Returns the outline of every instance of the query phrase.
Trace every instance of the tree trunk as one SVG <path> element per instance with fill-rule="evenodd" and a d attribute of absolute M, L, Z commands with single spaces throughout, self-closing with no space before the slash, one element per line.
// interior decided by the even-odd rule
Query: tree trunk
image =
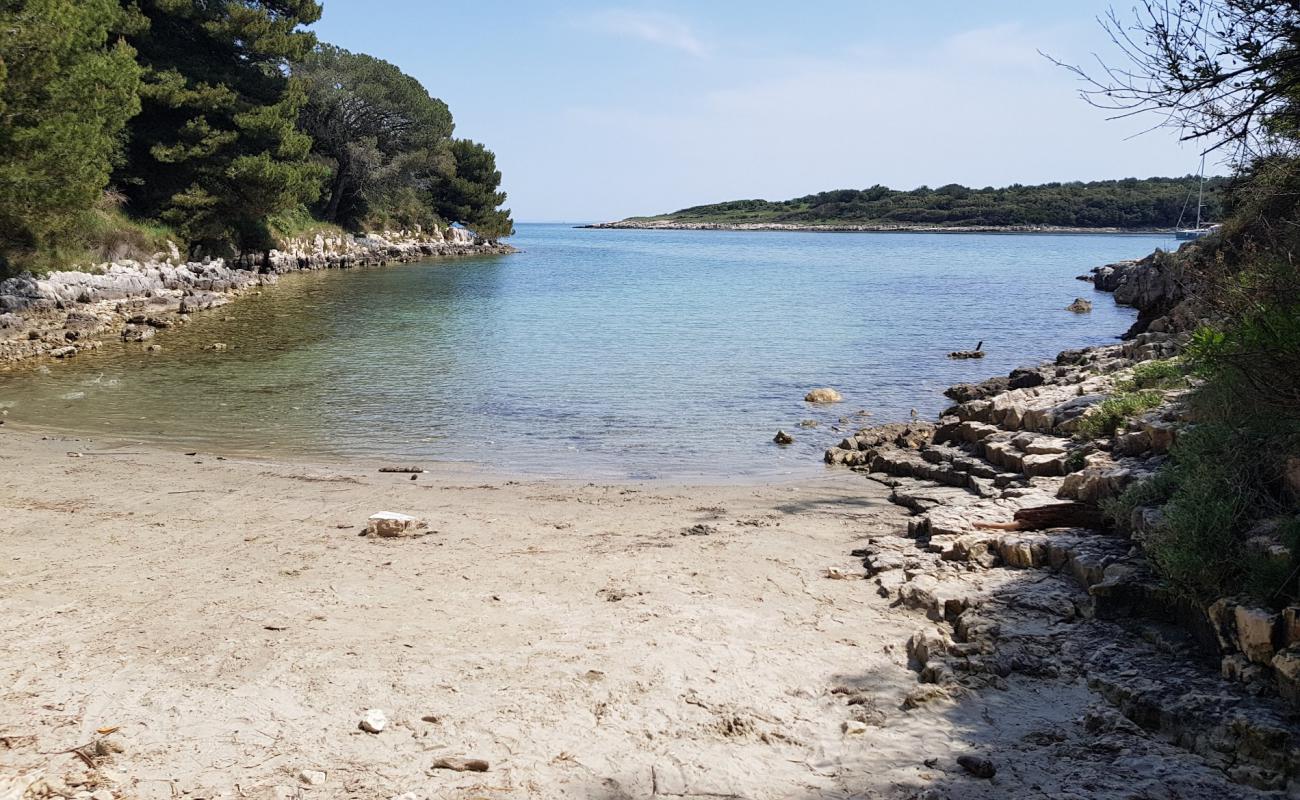
<path fill-rule="evenodd" d="M 348 161 L 340 160 L 330 191 L 330 194 L 325 213 L 325 222 L 337 223 L 342 194 L 346 186 L 349 167 Z"/>

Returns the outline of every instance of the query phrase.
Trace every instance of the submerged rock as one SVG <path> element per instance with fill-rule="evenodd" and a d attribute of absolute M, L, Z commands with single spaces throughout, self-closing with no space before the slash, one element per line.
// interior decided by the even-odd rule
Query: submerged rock
<path fill-rule="evenodd" d="M 1090 313 L 1092 310 L 1092 305 L 1091 301 L 1081 298 L 1076 298 L 1065 310 L 1077 313 Z"/>
<path fill-rule="evenodd" d="M 794 437 L 782 430 L 778 430 L 773 440 L 776 444 L 786 446 L 794 443 Z"/>

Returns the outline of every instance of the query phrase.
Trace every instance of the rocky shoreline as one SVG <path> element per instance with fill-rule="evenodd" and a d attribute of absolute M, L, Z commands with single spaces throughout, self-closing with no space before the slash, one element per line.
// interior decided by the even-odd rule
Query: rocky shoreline
<path fill-rule="evenodd" d="M 1104 512 L 1107 502 L 1154 474 L 1191 418 L 1183 389 L 1165 389 L 1160 403 L 1104 436 L 1092 436 L 1085 421 L 1132 379 L 1137 365 L 1178 355 L 1201 314 L 1176 259 L 1160 251 L 1145 259 L 1100 267 L 1084 278 L 1140 313 L 1121 344 L 1064 352 L 1054 361 L 977 384 L 953 386 L 945 393 L 956 402 L 934 423 L 895 424 L 861 430 L 825 453 L 828 464 L 846 466 L 889 488 L 892 501 L 912 513 L 905 536 L 877 536 L 856 552 L 880 595 L 924 614 L 925 623 L 907 645 L 924 696 L 977 695 L 1016 676 L 1058 686 L 1083 684 L 1110 704 L 1131 731 L 1193 753 L 1237 784 L 1300 797 L 1300 729 L 1294 713 L 1300 698 L 1300 606 L 1274 611 L 1235 597 L 1197 605 L 1161 584 L 1144 553 L 1144 539 L 1159 522 L 1159 509 L 1139 507 L 1115 523 Z M 1289 560 L 1289 552 L 1263 532 L 1257 543 L 1261 553 Z M 1181 787 L 1179 797 L 1222 797 L 1223 787 Z"/>
<path fill-rule="evenodd" d="M 294 238 L 263 257 L 249 257 L 228 263 L 222 259 L 205 259 L 200 262 L 185 262 L 175 246 L 144 261 L 125 260 L 98 265 L 87 271 L 61 271 L 38 277 L 25 275 L 0 281 L 0 368 L 39 357 L 66 358 L 103 346 L 102 336 L 134 342 L 147 342 L 158 330 L 186 323 L 190 314 L 223 306 L 239 295 L 277 281 L 280 274 L 300 271 L 381 266 L 432 258 L 514 253 L 516 248 L 496 242 L 477 241 L 468 229 L 450 228 L 416 232 L 386 232 L 382 235 Z"/>
<path fill-rule="evenodd" d="M 1023 225 L 999 226 L 956 226 L 898 225 L 835 225 L 776 223 L 733 223 L 689 222 L 653 219 L 630 219 L 621 221 L 589 224 L 576 227 L 582 229 L 679 230 L 797 232 L 854 233 L 984 233 L 1011 234 L 1023 233 L 1072 234 L 1132 234 L 1145 235 L 1171 232 L 1161 229 L 1094 228 Z"/>

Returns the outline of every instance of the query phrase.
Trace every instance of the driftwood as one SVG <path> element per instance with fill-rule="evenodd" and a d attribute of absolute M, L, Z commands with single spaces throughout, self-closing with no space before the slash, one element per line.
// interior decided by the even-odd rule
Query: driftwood
<path fill-rule="evenodd" d="M 1100 509 L 1095 506 L 1082 503 L 1068 502 L 1020 509 L 1014 513 L 1012 522 L 1002 523 L 974 522 L 974 528 L 988 530 L 1029 531 L 1069 527 L 1088 528 L 1104 528 L 1104 520 Z"/>
<path fill-rule="evenodd" d="M 489 764 L 485 760 L 453 757 L 444 757 L 433 761 L 432 769 L 443 769 L 461 772 L 485 772 L 489 770 Z"/>
<path fill-rule="evenodd" d="M 380 473 L 418 474 L 422 474 L 426 471 L 422 468 L 417 466 L 389 466 L 378 469 Z"/>

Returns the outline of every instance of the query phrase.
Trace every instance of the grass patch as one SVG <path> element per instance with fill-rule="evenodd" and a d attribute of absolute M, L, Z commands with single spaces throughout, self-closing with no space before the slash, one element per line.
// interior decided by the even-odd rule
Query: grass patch
<path fill-rule="evenodd" d="M 295 238 L 314 238 L 317 234 L 327 237 L 341 237 L 345 235 L 344 229 L 337 225 L 317 220 L 306 207 L 299 207 L 267 217 L 268 227 L 273 237 L 278 243 Z"/>
<path fill-rule="evenodd" d="M 1162 401 L 1164 396 L 1161 391 L 1148 389 L 1139 391 L 1121 391 L 1109 397 L 1083 417 L 1076 432 L 1076 438 L 1085 441 L 1114 434 L 1126 421 L 1142 412 L 1158 406 Z"/>
<path fill-rule="evenodd" d="M 1166 390 L 1184 388 L 1188 385 L 1188 368 L 1181 359 L 1167 359 L 1142 362 L 1136 366 L 1129 377 L 1117 382 L 1117 390 L 1128 393 L 1151 389 L 1162 389 Z"/>
<path fill-rule="evenodd" d="M 143 261 L 151 259 L 156 253 L 168 253 L 168 241 L 178 243 L 182 241 L 171 228 L 157 223 L 131 219 L 109 199 L 96 208 L 81 212 L 68 228 L 70 232 L 58 246 L 13 254 L 7 263 L 0 268 L 0 277 L 28 272 L 41 275 L 60 270 L 95 271 L 102 263 L 128 260 Z"/>

